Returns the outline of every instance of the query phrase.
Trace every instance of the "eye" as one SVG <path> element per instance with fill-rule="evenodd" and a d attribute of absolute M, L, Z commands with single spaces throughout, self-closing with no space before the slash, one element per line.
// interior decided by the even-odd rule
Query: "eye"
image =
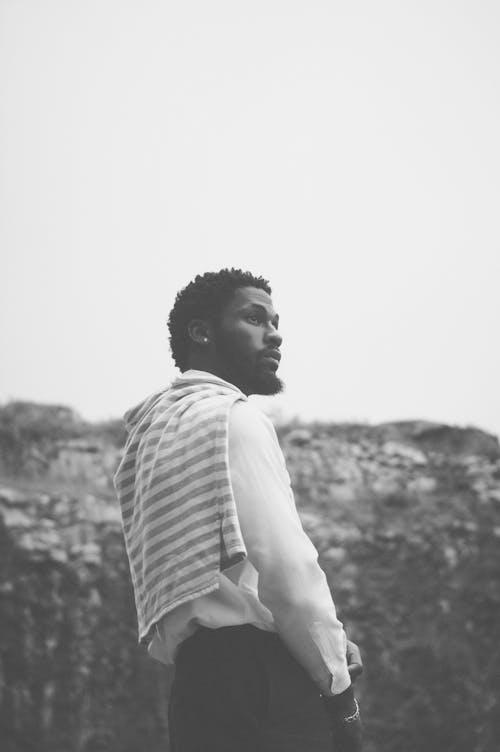
<path fill-rule="evenodd" d="M 249 321 L 256 324 L 260 323 L 260 319 L 257 313 L 250 313 L 247 317 L 248 321 Z"/>

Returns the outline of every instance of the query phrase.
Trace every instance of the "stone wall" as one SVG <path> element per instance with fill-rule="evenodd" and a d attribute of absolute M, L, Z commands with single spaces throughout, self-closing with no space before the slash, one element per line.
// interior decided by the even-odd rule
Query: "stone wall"
<path fill-rule="evenodd" d="M 500 454 L 496 438 L 479 431 L 411 422 L 372 427 L 324 425 L 281 427 L 279 433 L 303 523 L 316 544 L 341 616 L 351 637 L 361 643 L 366 669 L 359 687 L 365 721 L 368 752 L 496 752 L 500 747 L 500 663 L 497 634 L 500 621 Z M 11 464 L 0 493 L 0 739 L 6 752 L 167 752 L 167 701 L 172 672 L 149 659 L 137 644 L 135 614 L 118 508 L 108 481 L 121 452 L 108 433 L 81 428 L 50 440 L 41 432 L 16 435 L 25 459 L 38 452 L 39 462 L 13 476 Z M 3 447 L 9 437 L 4 424 Z"/>

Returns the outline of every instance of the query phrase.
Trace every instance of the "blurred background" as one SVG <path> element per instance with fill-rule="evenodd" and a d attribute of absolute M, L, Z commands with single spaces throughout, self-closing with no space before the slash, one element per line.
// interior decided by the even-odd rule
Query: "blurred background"
<path fill-rule="evenodd" d="M 165 322 L 177 291 L 198 273 L 234 265 L 269 278 L 282 324 L 284 395 L 260 403 L 276 422 L 304 524 L 316 543 L 342 617 L 363 648 L 367 670 L 360 686 L 366 720 L 368 752 L 497 752 L 500 743 L 498 685 L 500 450 L 500 350 L 495 344 L 499 318 L 500 78 L 500 8 L 494 2 L 306 2 L 152 1 L 0 0 L 0 242 L 4 283 L 0 300 L 0 507 L 1 515 L 0 732 L 9 752 L 165 750 L 170 672 L 150 662 L 136 644 L 135 615 L 111 478 L 125 437 L 119 415 L 151 392 L 166 386 L 176 373 L 169 354 Z"/>

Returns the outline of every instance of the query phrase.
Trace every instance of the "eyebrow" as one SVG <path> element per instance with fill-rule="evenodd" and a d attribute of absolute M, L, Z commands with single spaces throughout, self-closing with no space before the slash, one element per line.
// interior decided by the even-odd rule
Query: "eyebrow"
<path fill-rule="evenodd" d="M 246 311 L 253 309 L 264 313 L 268 318 L 268 309 L 264 305 L 256 303 L 250 303 L 243 306 L 241 310 Z M 279 322 L 279 316 L 276 312 L 272 318 L 272 320 L 276 322 L 276 326 Z"/>

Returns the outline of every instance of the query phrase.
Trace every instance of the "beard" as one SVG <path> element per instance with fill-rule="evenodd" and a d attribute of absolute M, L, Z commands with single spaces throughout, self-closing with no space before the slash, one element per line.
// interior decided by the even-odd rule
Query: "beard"
<path fill-rule="evenodd" d="M 238 349 L 234 342 L 229 341 L 220 333 L 216 341 L 216 350 L 219 362 L 221 365 L 220 374 L 223 379 L 236 386 L 247 396 L 253 394 L 257 395 L 270 396 L 278 394 L 284 390 L 284 384 L 273 369 L 258 355 L 253 359 Z"/>
<path fill-rule="evenodd" d="M 254 394 L 266 396 L 272 396 L 281 393 L 284 389 L 284 382 L 278 377 L 276 373 L 268 369 L 267 370 L 256 373 L 248 394 Z"/>

